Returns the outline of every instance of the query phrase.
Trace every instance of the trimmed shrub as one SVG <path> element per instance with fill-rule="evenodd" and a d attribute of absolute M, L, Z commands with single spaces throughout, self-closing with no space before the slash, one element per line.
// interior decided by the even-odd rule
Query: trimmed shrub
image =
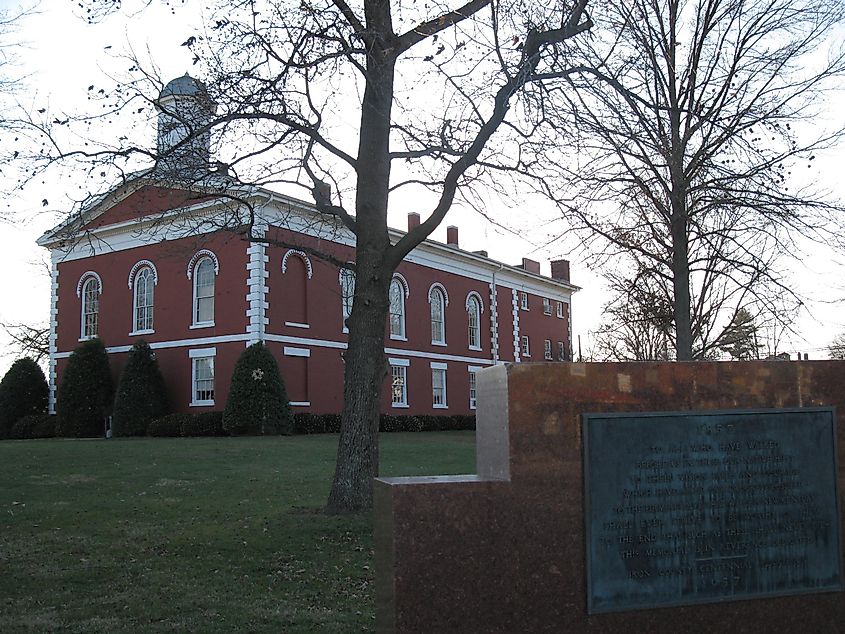
<path fill-rule="evenodd" d="M 129 353 L 128 359 L 121 375 L 115 398 L 112 422 L 112 432 L 114 436 L 140 436 L 144 435 L 150 423 L 168 413 L 167 396 L 164 381 L 154 353 L 146 341 L 140 340 L 133 345 Z"/>
<path fill-rule="evenodd" d="M 296 413 L 293 415 L 294 423 L 294 434 L 308 434 L 323 433 L 325 432 L 324 423 L 321 417 L 308 413 Z"/>
<path fill-rule="evenodd" d="M 272 354 L 263 344 L 259 342 L 247 348 L 238 359 L 233 372 L 229 394 L 223 416 L 223 427 L 229 434 L 289 434 L 293 432 L 293 419 L 283 382 L 275 359 Z"/>
<path fill-rule="evenodd" d="M 324 414 L 322 415 L 325 433 L 339 433 L 341 428 L 341 422 L 342 418 L 340 414 Z"/>
<path fill-rule="evenodd" d="M 457 430 L 475 430 L 475 416 L 469 415 L 451 415 L 447 416 L 429 415 L 404 415 L 380 414 L 379 432 L 411 432 Z M 335 433 L 339 433 L 341 416 L 336 414 L 324 414 L 298 413 L 293 416 L 295 434 Z"/>
<path fill-rule="evenodd" d="M 467 415 L 453 415 L 443 416 L 433 415 L 399 416 L 388 414 L 382 414 L 380 418 L 380 424 L 379 431 L 384 432 L 409 432 L 434 431 L 475 430 L 475 416 Z"/>
<path fill-rule="evenodd" d="M 0 439 L 8 436 L 14 424 L 24 416 L 46 413 L 48 398 L 48 386 L 43 372 L 36 362 L 29 358 L 23 358 L 15 361 L 0 382 Z"/>
<path fill-rule="evenodd" d="M 148 436 L 157 437 L 177 437 L 181 435 L 182 428 L 186 420 L 191 418 L 191 414 L 174 413 L 153 420 L 147 425 L 146 432 Z"/>
<path fill-rule="evenodd" d="M 55 437 L 55 428 L 56 426 L 55 417 L 44 413 L 38 414 L 31 414 L 18 419 L 12 427 L 9 434 L 9 438 L 16 439 L 50 438 Z"/>
<path fill-rule="evenodd" d="M 212 411 L 191 415 L 187 415 L 182 423 L 181 432 L 181 436 L 222 436 L 226 434 L 223 425 L 223 413 L 218 411 Z"/>
<path fill-rule="evenodd" d="M 85 342 L 72 353 L 64 370 L 57 396 L 57 407 L 58 421 L 57 432 L 60 436 L 79 437 L 96 437 L 104 435 L 105 419 L 113 402 L 114 388 L 109 366 L 108 356 L 100 339 L 96 338 Z"/>

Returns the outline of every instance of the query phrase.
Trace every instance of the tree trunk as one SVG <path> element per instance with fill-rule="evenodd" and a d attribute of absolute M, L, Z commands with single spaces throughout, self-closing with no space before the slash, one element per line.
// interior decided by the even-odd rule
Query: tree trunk
<path fill-rule="evenodd" d="M 367 4 L 367 26 L 379 35 L 367 56 L 366 85 L 363 98 L 357 169 L 356 210 L 356 279 L 354 300 L 349 322 L 349 343 L 345 358 L 344 399 L 335 474 L 326 510 L 330 513 L 354 513 L 371 508 L 373 480 L 378 474 L 378 429 L 381 391 L 387 368 L 384 356 L 385 326 L 389 308 L 388 291 L 393 269 L 385 263 L 391 247 L 387 226 L 387 211 L 390 175 L 389 140 L 393 97 L 396 42 L 390 22 L 389 3 L 374 2 Z"/>
<path fill-rule="evenodd" d="M 354 305 L 349 325 L 350 332 L 349 345 L 345 355 L 344 399 L 335 474 L 327 506 L 328 513 L 350 513 L 371 508 L 373 479 L 377 476 L 379 459 L 378 434 L 381 389 L 385 379 L 387 367 L 383 351 L 385 326 L 388 309 L 388 288 L 391 277 L 389 272 L 383 274 L 377 263 L 359 256 Z"/>
<path fill-rule="evenodd" d="M 682 109 L 680 104 L 676 70 L 677 37 L 679 20 L 680 3 L 673 0 L 669 2 L 669 17 L 668 40 L 666 52 L 669 106 L 669 127 L 670 135 L 669 154 L 670 186 L 672 262 L 674 302 L 673 308 L 676 336 L 676 359 L 680 361 L 692 360 L 692 342 L 690 286 L 689 245 L 688 225 L 689 221 L 687 203 L 688 184 L 684 169 L 685 153 L 682 131 Z"/>
<path fill-rule="evenodd" d="M 676 332 L 676 360 L 681 361 L 692 360 L 692 342 L 690 304 L 690 275 L 688 257 L 688 247 L 687 222 L 684 204 L 681 200 L 678 212 L 673 211 L 671 226 L 673 250 L 673 285 L 674 297 L 673 314 Z"/>

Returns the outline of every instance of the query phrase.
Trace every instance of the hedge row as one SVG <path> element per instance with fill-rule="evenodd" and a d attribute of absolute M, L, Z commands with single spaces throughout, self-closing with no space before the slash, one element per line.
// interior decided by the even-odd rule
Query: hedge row
<path fill-rule="evenodd" d="M 147 435 L 157 437 L 170 437 L 221 436 L 226 435 L 223 425 L 223 412 L 206 412 L 198 414 L 172 414 L 153 420 L 147 428 Z"/>
<path fill-rule="evenodd" d="M 384 432 L 408 432 L 462 430 L 475 430 L 475 416 L 463 415 L 417 415 L 419 416 L 380 414 L 379 431 Z M 298 413 L 293 415 L 294 421 L 294 433 L 299 434 L 330 433 L 339 433 L 341 417 L 337 414 L 320 414 Z"/>
<path fill-rule="evenodd" d="M 228 435 L 223 426 L 223 414 L 219 412 L 209 412 L 200 414 L 173 414 L 159 418 L 151 422 L 147 429 L 147 435 L 157 437 L 218 436 Z M 380 419 L 380 432 L 409 432 L 459 430 L 475 430 L 475 417 L 459 415 L 449 416 L 424 415 L 418 416 L 398 416 L 381 414 Z M 293 415 L 295 434 L 337 433 L 340 431 L 340 414 L 319 414 L 299 413 Z"/>
<path fill-rule="evenodd" d="M 8 434 L 9 439 L 21 439 L 52 438 L 57 436 L 57 424 L 55 415 L 49 415 L 45 413 L 24 416 L 16 421 L 12 426 Z"/>

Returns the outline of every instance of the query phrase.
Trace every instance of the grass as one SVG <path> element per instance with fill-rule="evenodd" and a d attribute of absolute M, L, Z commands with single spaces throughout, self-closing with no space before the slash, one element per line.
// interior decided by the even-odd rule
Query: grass
<path fill-rule="evenodd" d="M 0 441 L 0 632 L 86 632 L 349 632 L 374 630 L 372 523 L 368 516 L 332 517 L 318 511 L 326 500 L 334 467 L 337 435 L 262 438 Z M 474 472 L 474 436 L 471 431 L 381 435 L 382 475 L 422 475 Z"/>

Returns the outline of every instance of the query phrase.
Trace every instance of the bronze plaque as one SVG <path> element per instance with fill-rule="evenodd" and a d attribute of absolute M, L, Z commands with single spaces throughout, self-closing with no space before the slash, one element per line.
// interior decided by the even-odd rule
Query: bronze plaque
<path fill-rule="evenodd" d="M 595 613 L 805 593 L 843 590 L 840 516 L 837 480 L 835 413 L 832 407 L 789 410 L 603 414 L 583 414 L 588 613 Z"/>

